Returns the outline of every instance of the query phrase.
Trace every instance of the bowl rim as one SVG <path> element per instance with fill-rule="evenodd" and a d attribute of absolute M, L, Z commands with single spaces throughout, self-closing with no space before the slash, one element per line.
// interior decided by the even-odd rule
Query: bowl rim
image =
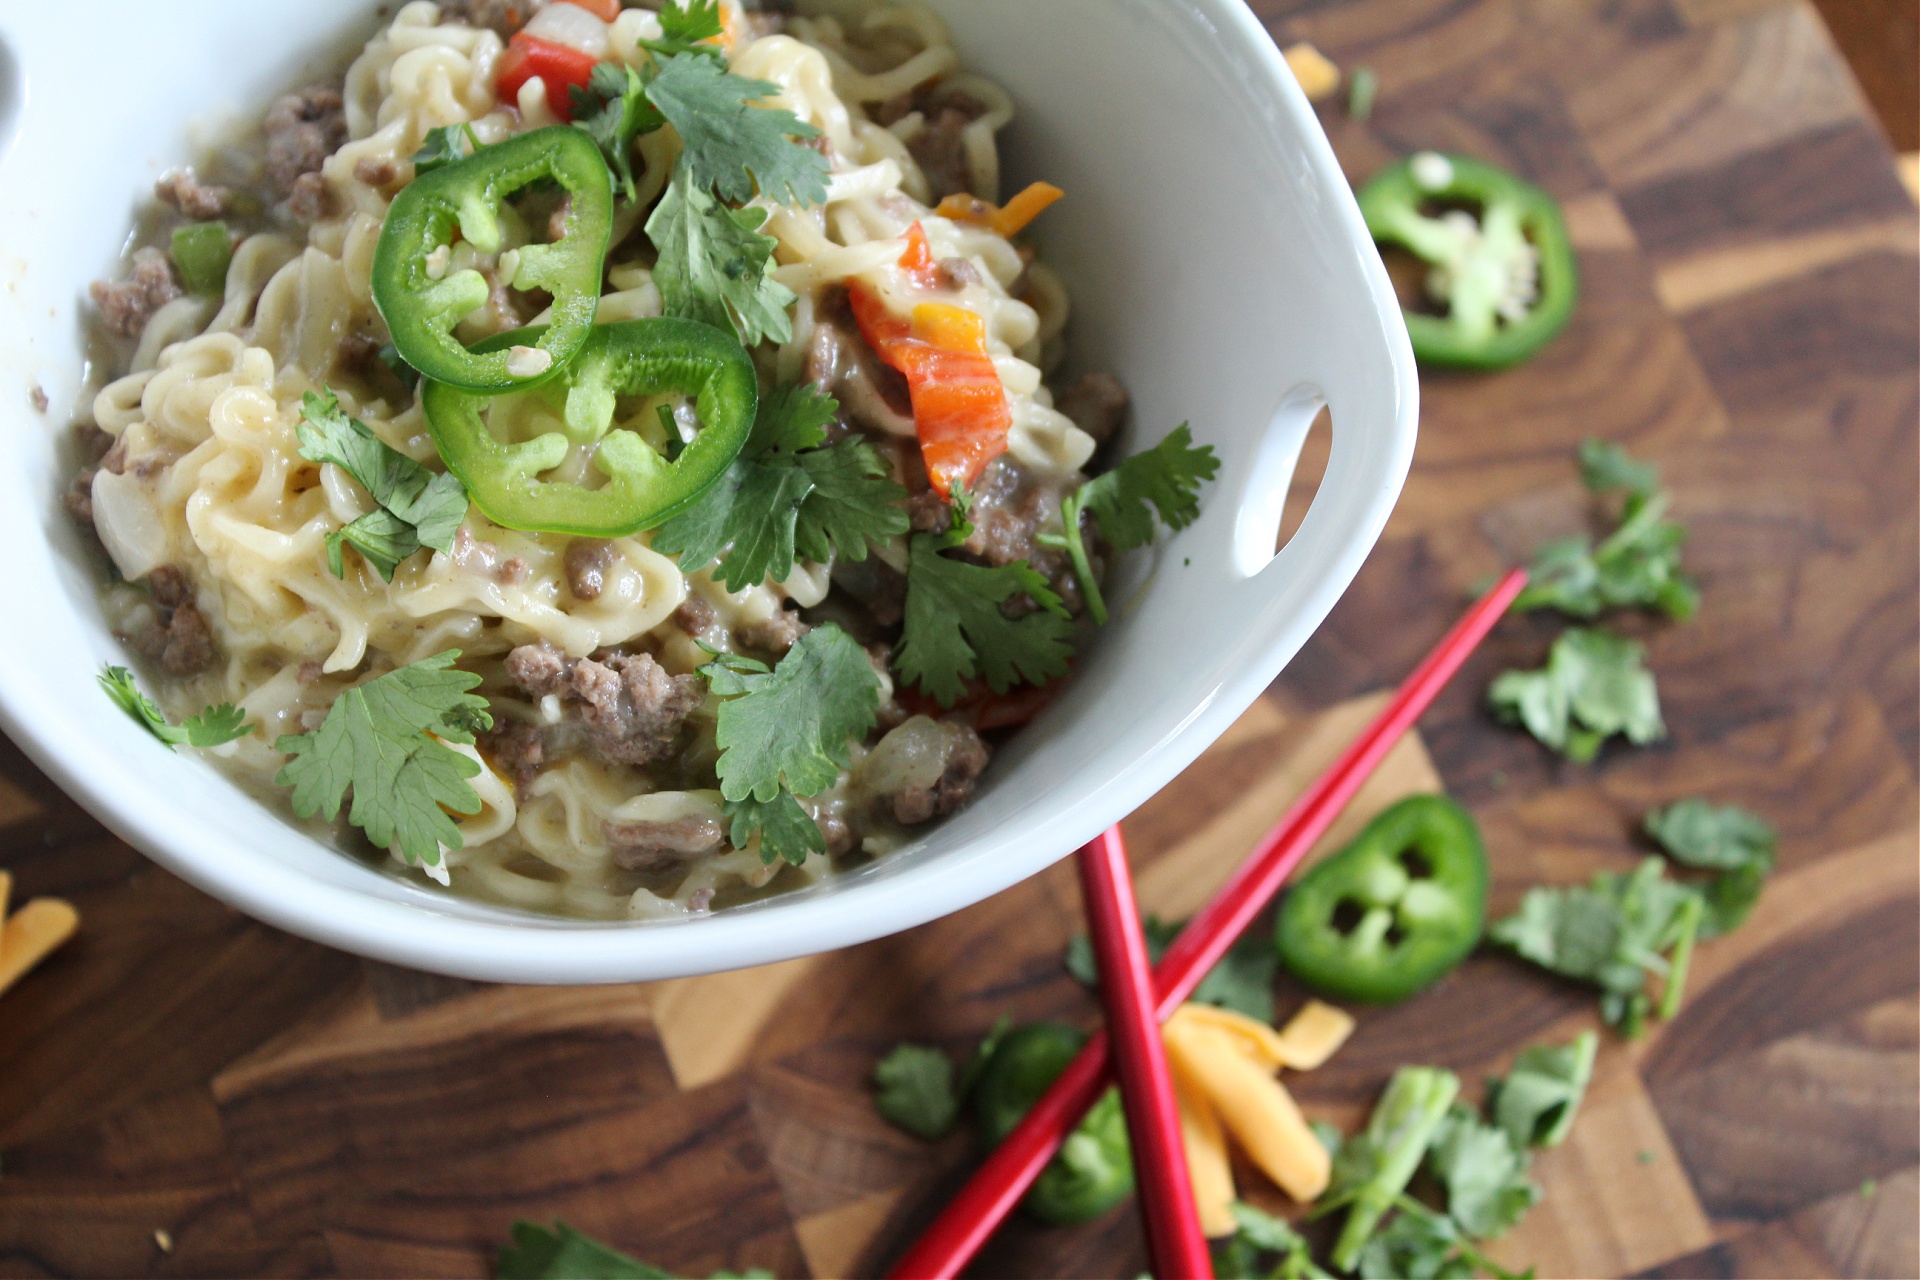
<path fill-rule="evenodd" d="M 764 911 L 747 908 L 696 919 L 634 924 L 525 915 L 508 920 L 477 919 L 424 902 L 376 897 L 267 857 L 234 862 L 218 856 L 194 828 L 193 814 L 150 806 L 86 767 L 102 745 L 78 726 L 28 712 L 30 697 L 11 672 L 0 667 L 0 726 L 39 768 L 118 836 L 194 886 L 266 923 L 309 939 L 382 961 L 485 981 L 532 983 L 600 983 L 671 978 L 772 963 L 870 941 L 964 909 L 1038 872 L 1120 819 L 1186 767 L 1259 697 L 1293 650 L 1277 639 L 1262 651 L 1278 660 L 1237 667 L 1158 745 L 1097 785 L 1085 800 L 1004 844 L 991 859 L 943 857 L 821 894 L 778 898 L 778 928 Z M 1411 462 L 1418 396 L 1413 356 L 1391 285 L 1377 256 L 1359 264 L 1385 335 L 1396 411 L 1383 468 L 1391 480 L 1363 499 L 1359 536 L 1341 548 L 1299 610 L 1310 622 L 1294 645 L 1324 619 L 1380 536 Z M 1356 245 L 1370 238 L 1332 148 L 1273 39 L 1241 0 L 1184 0 L 1185 5 L 1247 55 L 1302 146 L 1307 179 L 1334 196 L 1330 213 Z"/>

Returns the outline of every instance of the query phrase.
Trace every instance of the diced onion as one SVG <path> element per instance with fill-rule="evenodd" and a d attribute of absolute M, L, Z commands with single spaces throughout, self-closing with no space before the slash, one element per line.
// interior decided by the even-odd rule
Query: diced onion
<path fill-rule="evenodd" d="M 552 3 L 541 8 L 523 29 L 528 36 L 572 47 L 597 58 L 605 57 L 608 47 L 608 25 L 597 16 L 585 9 L 571 3 Z"/>

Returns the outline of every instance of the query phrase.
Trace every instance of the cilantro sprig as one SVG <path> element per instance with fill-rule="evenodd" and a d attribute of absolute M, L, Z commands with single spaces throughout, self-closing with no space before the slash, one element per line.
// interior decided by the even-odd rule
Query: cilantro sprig
<path fill-rule="evenodd" d="M 807 144 L 821 132 L 790 111 L 761 104 L 781 91 L 776 83 L 733 74 L 714 40 L 724 32 L 715 0 L 689 0 L 686 5 L 669 4 L 661 11 L 662 39 L 642 42 L 650 56 L 640 68 L 601 62 L 585 87 L 572 90 L 576 126 L 588 132 L 605 155 L 626 200 L 636 198 L 631 152 L 637 137 L 670 124 L 682 144 L 670 182 L 645 227 L 658 252 L 654 272 L 666 314 L 736 330 L 745 345 L 790 339 L 792 323 L 786 311 L 797 297 L 772 277 L 775 240 L 759 231 L 769 214 L 765 208 L 733 208 L 759 197 L 771 203 L 810 205 L 825 201 L 829 166 L 825 156 Z"/>
<path fill-rule="evenodd" d="M 1214 1247 L 1214 1274 L 1220 1277 L 1264 1277 L 1268 1280 L 1333 1280 L 1332 1275 L 1313 1261 L 1307 1242 L 1289 1223 L 1246 1203 L 1235 1201 L 1229 1207 L 1237 1228 L 1233 1235 Z"/>
<path fill-rule="evenodd" d="M 1198 489 L 1218 473 L 1219 460 L 1210 446 L 1193 446 L 1188 424 L 1183 423 L 1153 448 L 1127 458 L 1110 471 L 1083 484 L 1062 502 L 1062 535 L 1042 535 L 1043 544 L 1067 549 L 1091 615 L 1099 625 L 1108 621 L 1108 610 L 1086 551 L 1081 528 L 1081 512 L 1090 513 L 1115 551 L 1128 551 L 1151 542 L 1155 535 L 1154 512 L 1172 532 L 1187 527 L 1198 515 Z"/>
<path fill-rule="evenodd" d="M 1593 1073 L 1599 1038 L 1589 1029 L 1565 1045 L 1533 1045 L 1519 1052 L 1506 1077 L 1488 1081 L 1486 1112 L 1506 1133 L 1516 1149 L 1559 1146 L 1569 1134 Z"/>
<path fill-rule="evenodd" d="M 1662 859 L 1648 856 L 1631 874 L 1599 872 L 1588 886 L 1536 887 L 1527 892 L 1518 911 L 1489 928 L 1489 938 L 1539 967 L 1600 989 L 1603 1019 L 1630 1039 L 1640 1034 L 1650 1013 L 1669 1019 L 1678 1011 L 1692 949 L 1704 914 L 1703 898 L 1694 888 L 1667 878 Z M 1664 978 L 1664 989 L 1657 1009 L 1646 990 L 1649 977 Z"/>
<path fill-rule="evenodd" d="M 849 762 L 851 744 L 864 738 L 875 722 L 880 694 L 879 677 L 861 646 L 836 625 L 815 626 L 799 639 L 775 667 L 738 654 L 720 654 L 699 670 L 720 698 L 715 739 L 721 750 L 716 766 L 735 848 L 744 848 L 757 832 L 762 860 L 770 864 L 776 857 L 798 866 L 811 853 L 825 853 L 824 836 L 798 800 L 830 789 Z"/>
<path fill-rule="evenodd" d="M 380 440 L 365 424 L 345 413 L 331 389 L 323 396 L 309 390 L 302 398 L 302 420 L 297 429 L 301 457 L 340 467 L 366 490 L 378 507 L 325 537 L 329 566 L 336 577 L 344 577 L 342 544 L 350 544 L 389 583 L 399 563 L 424 548 L 448 552 L 468 509 L 468 494 L 454 474 L 433 472 Z"/>
<path fill-rule="evenodd" d="M 693 572 L 719 561 L 713 576 L 731 591 L 790 576 L 796 557 L 823 564 L 834 558 L 864 562 L 871 550 L 909 529 L 909 519 L 898 503 L 907 493 L 890 479 L 876 450 L 855 437 L 822 448 L 838 404 L 811 383 L 781 389 L 762 398 L 753 433 L 726 473 L 691 506 L 662 525 L 654 537 L 654 549 L 676 556 L 683 571 Z"/>
<path fill-rule="evenodd" d="M 1550 607 L 1575 618 L 1592 619 L 1611 608 L 1636 607 L 1655 610 L 1682 622 L 1698 611 L 1699 588 L 1681 567 L 1680 554 L 1687 535 L 1684 527 L 1665 518 L 1671 504 L 1670 496 L 1660 491 L 1657 469 L 1636 460 L 1612 443 L 1592 438 L 1582 444 L 1578 457 L 1583 483 L 1596 497 L 1623 493 L 1618 524 L 1597 546 L 1586 534 L 1550 541 L 1537 551 L 1528 586 L 1514 602 L 1516 612 Z"/>
<path fill-rule="evenodd" d="M 450 814 L 476 814 L 481 808 L 480 798 L 466 780 L 479 774 L 482 765 L 445 744 L 473 744 L 476 731 L 493 725 L 485 698 L 470 692 L 483 678 L 452 667 L 460 651 L 451 649 L 348 689 L 335 700 L 318 731 L 278 738 L 275 748 L 292 757 L 275 778 L 277 784 L 292 789 L 291 805 L 300 817 L 336 817 L 349 790 L 353 798 L 348 817 L 376 846 L 395 849 L 405 861 L 444 873 L 441 850 L 462 848 L 463 836 Z"/>
<path fill-rule="evenodd" d="M 1703 938 L 1727 933 L 1745 921 L 1776 861 L 1777 835 L 1770 822 L 1738 806 L 1716 806 L 1695 796 L 1649 813 L 1644 820 L 1644 830 L 1674 861 L 1689 868 L 1712 871 L 1714 875 L 1700 887 L 1704 912 L 1700 931 Z"/>
<path fill-rule="evenodd" d="M 130 670 L 122 666 L 106 665 L 96 678 L 107 695 L 137 723 L 170 750 L 183 743 L 201 749 L 219 746 L 246 736 L 252 729 L 245 722 L 245 712 L 230 703 L 210 706 L 176 726 L 169 722 L 159 707 L 139 689 Z"/>
<path fill-rule="evenodd" d="M 895 656 L 895 669 L 906 681 L 917 684 L 943 706 L 951 706 L 966 693 L 966 680 L 981 674 L 996 694 L 1021 683 L 1040 684 L 1066 673 L 1072 653 L 1072 622 L 1063 603 L 1044 578 L 1023 559 L 1001 566 L 978 566 L 944 554 L 966 542 L 974 526 L 965 518 L 971 502 L 963 487 L 954 486 L 949 530 L 943 534 L 918 534 L 911 538 L 903 634 Z M 1022 592 L 1030 596 L 1041 608 L 1014 619 L 1004 615 L 1000 605 Z"/>
<path fill-rule="evenodd" d="M 1654 676 L 1644 668 L 1644 646 L 1603 629 L 1571 628 L 1554 641 L 1544 668 L 1532 671 L 1509 670 L 1496 678 L 1488 694 L 1493 710 L 1503 722 L 1520 724 L 1540 742 L 1579 764 L 1592 760 L 1607 737 L 1622 735 L 1638 746 L 1666 737 Z"/>

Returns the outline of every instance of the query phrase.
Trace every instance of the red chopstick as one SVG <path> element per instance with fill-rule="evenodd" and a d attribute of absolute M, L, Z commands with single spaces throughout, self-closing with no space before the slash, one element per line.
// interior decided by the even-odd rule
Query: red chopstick
<path fill-rule="evenodd" d="M 1207 1241 L 1201 1231 L 1183 1145 L 1177 1103 L 1159 1029 L 1154 988 L 1123 839 L 1116 825 L 1079 851 L 1078 864 L 1083 896 L 1127 1123 L 1146 1237 L 1157 1280 L 1212 1280 Z"/>
<path fill-rule="evenodd" d="M 1398 689 L 1391 702 L 1294 805 L 1177 938 L 1152 973 L 1163 1022 L 1224 955 L 1406 730 L 1416 721 L 1527 584 L 1524 570 L 1511 570 L 1463 616 Z M 1012 1209 L 1107 1083 L 1109 1046 L 1105 1032 L 1096 1033 L 1013 1131 L 995 1149 L 889 1274 L 902 1280 L 949 1280 L 961 1270 Z"/>

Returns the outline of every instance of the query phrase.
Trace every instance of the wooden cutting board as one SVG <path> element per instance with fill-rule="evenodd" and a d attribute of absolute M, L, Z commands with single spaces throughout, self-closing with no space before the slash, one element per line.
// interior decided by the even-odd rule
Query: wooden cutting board
<path fill-rule="evenodd" d="M 1454 616 L 1468 587 L 1579 519 L 1574 445 L 1601 434 L 1661 463 L 1687 523 L 1706 604 L 1693 625 L 1645 628 L 1674 737 L 1661 746 L 1563 766 L 1482 713 L 1485 682 L 1503 665 L 1537 665 L 1554 630 L 1545 619 L 1506 623 L 1348 819 L 1409 790 L 1445 784 L 1485 825 L 1503 911 L 1528 887 L 1631 864 L 1644 809 L 1695 791 L 1760 810 L 1782 829 L 1782 866 L 1750 924 L 1701 950 L 1682 1016 L 1632 1046 L 1609 1037 L 1575 1138 L 1536 1163 L 1547 1199 L 1497 1253 L 1546 1275 L 1920 1275 L 1920 663 L 1916 215 L 1883 142 L 1810 6 L 1731 0 L 1260 0 L 1273 32 L 1378 72 L 1382 93 L 1368 125 L 1324 113 L 1352 177 L 1421 145 L 1467 150 L 1520 169 L 1566 203 L 1586 281 L 1570 331 L 1528 367 L 1493 377 L 1428 376 L 1415 472 L 1383 542 L 1328 625 L 1225 741 L 1127 824 L 1145 901 L 1164 915 L 1187 913 Z M 0 865 L 16 873 L 15 899 L 58 892 L 81 906 L 82 936 L 0 1001 L 0 1274 L 480 1274 L 514 1218 L 559 1216 L 682 1275 L 747 1264 L 821 1277 L 875 1273 L 949 1193 L 975 1157 L 963 1135 L 928 1147 L 877 1120 L 863 1083 L 875 1059 L 901 1037 L 963 1050 L 1001 1014 L 1092 1022 L 1096 1008 L 1058 966 L 1080 913 L 1065 865 L 959 915 L 893 939 L 768 969 L 647 987 L 559 990 L 482 987 L 367 963 L 256 925 L 162 872 L 102 831 L 9 747 L 0 749 Z M 1398 1064 L 1439 1062 L 1476 1084 L 1523 1044 L 1595 1024 L 1589 995 L 1488 955 L 1412 1003 L 1366 1015 L 1347 1049 L 1294 1087 L 1312 1113 L 1351 1125 Z M 1146 1261 L 1131 1208 L 1082 1229 L 1010 1225 L 980 1264 L 980 1274 L 1136 1275 Z"/>

